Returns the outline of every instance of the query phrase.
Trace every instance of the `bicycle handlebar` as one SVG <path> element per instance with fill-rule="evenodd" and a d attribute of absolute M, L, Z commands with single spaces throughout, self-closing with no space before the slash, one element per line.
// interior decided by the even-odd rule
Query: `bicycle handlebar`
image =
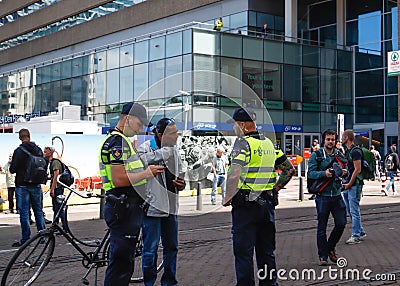
<path fill-rule="evenodd" d="M 74 190 L 76 189 L 72 188 L 71 187 L 66 185 L 60 181 L 60 178 L 62 174 L 59 174 L 57 177 L 57 182 L 65 188 L 66 188 L 71 192 L 72 192 L 77 195 L 81 197 L 81 198 L 85 198 L 85 199 L 94 197 L 97 198 L 105 198 L 105 196 L 100 194 L 96 194 L 88 192 L 87 191 L 86 195 L 83 195 L 76 191 Z"/>

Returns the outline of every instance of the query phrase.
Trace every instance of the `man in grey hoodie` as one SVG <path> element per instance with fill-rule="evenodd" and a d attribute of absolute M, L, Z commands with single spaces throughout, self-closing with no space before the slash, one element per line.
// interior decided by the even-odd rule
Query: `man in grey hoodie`
<path fill-rule="evenodd" d="M 161 285 L 168 286 L 177 285 L 176 274 L 176 266 L 178 247 L 178 221 L 177 217 L 178 207 L 178 192 L 184 189 L 185 183 L 180 175 L 182 170 L 180 158 L 179 154 L 176 148 L 176 144 L 178 136 L 178 130 L 174 120 L 169 118 L 164 118 L 158 121 L 154 129 L 154 137 L 140 145 L 137 151 L 140 157 L 145 165 L 156 164 L 165 166 L 164 172 L 158 174 L 155 178 L 148 182 L 147 189 L 148 200 L 150 205 L 144 218 L 142 226 L 143 240 L 142 266 L 143 268 L 144 282 L 145 286 L 154 285 L 157 277 L 157 250 L 161 237 L 163 248 L 163 252 L 164 272 L 161 279 Z"/>

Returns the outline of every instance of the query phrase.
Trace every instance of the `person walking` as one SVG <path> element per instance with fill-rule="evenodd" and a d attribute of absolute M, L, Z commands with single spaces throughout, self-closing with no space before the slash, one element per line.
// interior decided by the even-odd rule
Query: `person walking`
<path fill-rule="evenodd" d="M 34 156 L 43 157 L 43 153 L 39 146 L 30 140 L 30 133 L 28 129 L 21 129 L 19 132 L 19 138 L 22 142 L 20 146 L 14 150 L 9 171 L 16 174 L 15 180 L 17 208 L 20 215 L 20 222 L 22 234 L 21 240 L 12 244 L 12 247 L 19 247 L 27 241 L 30 237 L 31 232 L 30 227 L 29 211 L 31 206 L 33 210 L 35 218 L 37 230 L 39 231 L 45 229 L 44 214 L 43 216 L 42 206 L 43 192 L 42 194 L 41 184 L 31 183 L 27 181 L 27 176 L 29 159 L 29 155 L 24 152 L 22 148 L 23 148 Z"/>
<path fill-rule="evenodd" d="M 144 107 L 139 104 L 127 103 L 123 107 L 120 117 L 115 129 L 110 130 L 104 139 L 101 145 L 99 157 L 99 162 L 100 174 L 104 188 L 106 192 L 106 202 L 104 208 L 104 219 L 110 231 L 110 240 L 109 261 L 105 276 L 104 286 L 115 285 L 128 285 L 134 269 L 134 258 L 135 248 L 143 218 L 143 211 L 142 207 L 146 181 L 163 171 L 163 167 L 151 165 L 145 169 L 134 148 L 128 137 L 131 137 L 141 130 L 144 124 L 148 124 L 147 113 Z"/>
<path fill-rule="evenodd" d="M 373 154 L 374 155 L 375 163 L 375 176 L 380 182 L 380 167 L 381 157 L 380 153 L 376 150 L 374 145 L 371 145 L 369 149 Z"/>
<path fill-rule="evenodd" d="M 334 179 L 334 175 L 330 169 L 335 161 L 335 156 L 338 156 L 340 151 L 335 147 L 337 138 L 337 134 L 335 130 L 328 129 L 322 133 L 323 146 L 320 150 L 313 152 L 309 160 L 307 178 L 326 181 L 327 179 L 331 179 L 327 186 L 317 194 L 315 200 L 317 215 L 317 242 L 319 261 L 319 266 L 326 266 L 328 263 L 328 257 L 335 264 L 338 259 L 335 248 L 341 237 L 344 231 L 346 223 L 346 206 L 341 194 L 342 185 L 341 180 Z M 334 226 L 328 238 L 327 237 L 327 225 L 331 213 L 334 220 Z M 345 176 L 347 173 L 347 169 L 341 170 Z M 319 153 L 320 162 L 316 161 Z"/>
<path fill-rule="evenodd" d="M 385 155 L 384 160 L 385 167 L 387 172 L 387 176 L 391 179 L 390 180 L 385 190 L 385 194 L 387 197 L 390 187 L 392 187 L 393 195 L 397 195 L 397 191 L 395 190 L 395 186 L 394 179 L 397 175 L 397 170 L 400 170 L 399 158 L 396 152 L 396 146 L 392 145 L 390 148 L 389 152 Z"/>
<path fill-rule="evenodd" d="M 268 34 L 268 32 L 267 23 L 264 23 L 263 26 L 262 30 L 262 34 L 263 38 L 267 38 Z"/>
<path fill-rule="evenodd" d="M 176 277 L 176 273 L 178 246 L 178 200 L 179 196 L 178 192 L 185 188 L 185 182 L 182 177 L 182 166 L 179 153 L 176 147 L 178 135 L 178 130 L 174 120 L 169 118 L 163 118 L 158 121 L 153 131 L 154 137 L 140 145 L 138 149 L 138 153 L 145 165 L 152 164 L 157 164 L 165 167 L 164 171 L 160 173 L 147 184 L 147 196 L 150 202 L 147 213 L 144 217 L 142 227 L 143 242 L 142 263 L 144 286 L 153 286 L 157 278 L 157 252 L 161 238 L 163 253 L 163 264 L 164 268 L 161 280 L 161 285 L 168 286 L 178 285 Z"/>
<path fill-rule="evenodd" d="M 53 157 L 55 151 L 54 147 L 45 147 L 43 152 L 45 157 L 49 160 L 50 182 L 50 195 L 52 199 L 52 204 L 54 216 L 60 211 L 60 216 L 62 224 L 62 227 L 64 231 L 68 232 L 68 229 L 65 218 L 65 213 L 63 209 L 60 210 L 62 203 L 57 200 L 57 196 L 64 194 L 64 187 L 60 185 L 57 181 L 58 176 L 63 172 L 63 167 L 61 161 L 58 159 Z M 56 222 L 58 223 L 58 218 Z"/>
<path fill-rule="evenodd" d="M 351 218 L 352 228 L 352 235 L 346 242 L 346 244 L 357 244 L 366 238 L 367 235 L 363 227 L 360 210 L 360 203 L 363 185 L 363 180 L 360 175 L 362 166 L 363 154 L 362 150 L 354 144 L 355 135 L 352 130 L 348 129 L 343 132 L 342 139 L 342 145 L 344 146 L 348 163 L 348 176 L 344 179 L 342 195 L 346 206 L 347 212 Z"/>
<path fill-rule="evenodd" d="M 217 147 L 216 154 L 212 162 L 212 170 L 214 175 L 212 187 L 211 197 L 211 201 L 212 205 L 216 205 L 216 191 L 218 186 L 221 186 L 222 201 L 225 197 L 226 187 L 226 177 L 228 166 L 228 161 L 226 158 L 223 153 L 223 149 L 221 147 Z"/>
<path fill-rule="evenodd" d="M 18 211 L 16 207 L 14 212 L 14 204 L 15 184 L 15 177 L 16 175 L 11 173 L 10 171 L 10 167 L 12 160 L 12 158 L 13 154 L 9 154 L 8 162 L 2 167 L 0 165 L 0 172 L 1 174 L 5 174 L 6 178 L 6 183 L 8 194 L 8 196 L 9 210 L 4 212 L 5 213 L 18 213 Z"/>
<path fill-rule="evenodd" d="M 273 142 L 268 138 L 257 132 L 256 122 L 256 115 L 252 109 L 244 108 L 237 108 L 232 117 L 234 132 L 238 137 L 234 144 L 231 156 L 231 165 L 227 180 L 227 192 L 223 202 L 224 206 L 232 205 L 232 218 L 233 250 L 235 259 L 236 281 L 238 286 L 255 284 L 253 258 L 254 248 L 256 253 L 258 273 L 267 267 L 268 271 L 259 281 L 259 285 L 276 285 L 276 265 L 274 252 L 275 248 L 275 218 L 274 211 L 277 204 L 277 194 L 291 179 L 295 171 L 293 166 L 281 150 L 275 150 Z M 275 168 L 279 168 L 282 172 L 278 180 Z"/>

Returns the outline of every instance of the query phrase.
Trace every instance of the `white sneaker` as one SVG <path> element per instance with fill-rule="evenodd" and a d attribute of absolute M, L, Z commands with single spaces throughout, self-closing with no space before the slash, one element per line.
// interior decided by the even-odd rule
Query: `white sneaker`
<path fill-rule="evenodd" d="M 393 195 L 398 195 L 398 193 L 399 192 L 395 191 L 394 190 Z"/>
<path fill-rule="evenodd" d="M 365 232 L 362 232 L 360 235 L 360 236 L 359 240 L 362 241 L 366 239 L 367 235 Z"/>
<path fill-rule="evenodd" d="M 360 239 L 354 236 L 351 236 L 345 243 L 350 245 L 355 244 L 356 244 L 360 243 Z"/>
<path fill-rule="evenodd" d="M 384 192 L 385 196 L 388 196 L 388 191 L 385 189 L 381 190 Z"/>

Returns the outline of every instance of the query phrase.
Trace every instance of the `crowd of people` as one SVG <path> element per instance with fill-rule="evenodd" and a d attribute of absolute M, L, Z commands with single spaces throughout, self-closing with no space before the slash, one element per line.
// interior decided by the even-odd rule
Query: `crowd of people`
<path fill-rule="evenodd" d="M 230 142 L 222 137 L 203 138 L 183 137 L 178 141 L 178 128 L 173 118 L 162 118 L 154 125 L 152 137 L 138 146 L 130 140 L 149 123 L 146 109 L 138 103 L 128 103 L 123 106 L 117 125 L 108 132 L 100 147 L 99 164 L 100 174 L 106 195 L 104 214 L 105 221 L 110 231 L 110 250 L 104 285 L 128 285 L 135 266 L 133 254 L 141 231 L 143 239 L 142 265 L 145 285 L 154 285 L 157 278 L 157 246 L 162 243 L 164 268 L 161 280 L 161 285 L 177 285 L 178 227 L 179 191 L 185 189 L 188 176 L 190 183 L 200 181 L 203 175 L 195 174 L 197 169 L 212 174 L 211 204 L 216 204 L 216 188 L 221 186 L 222 206 L 232 206 L 232 239 L 237 285 L 255 285 L 253 255 L 255 250 L 258 270 L 266 265 L 272 274 L 259 281 L 259 285 L 277 285 L 275 254 L 275 208 L 278 203 L 278 195 L 295 173 L 295 169 L 282 150 L 277 149 L 270 139 L 257 131 L 255 112 L 249 108 L 237 108 L 228 122 L 232 123 L 236 138 L 231 151 Z M 351 221 L 352 235 L 346 240 L 346 244 L 358 244 L 367 237 L 360 211 L 360 201 L 364 183 L 362 175 L 363 150 L 354 144 L 355 136 L 353 130 L 345 130 L 339 145 L 336 131 L 329 129 L 322 133 L 322 144 L 314 140 L 306 177 L 324 182 L 315 196 L 317 219 L 317 232 L 318 264 L 324 266 L 328 264 L 328 259 L 337 263 L 336 247 L 345 229 L 348 215 Z M 61 161 L 54 157 L 55 148 L 51 147 L 40 148 L 31 140 L 29 130 L 21 129 L 18 134 L 22 144 L 9 156 L 9 160 L 0 171 L 6 175 L 9 200 L 9 213 L 20 213 L 21 239 L 12 245 L 17 248 L 29 239 L 31 234 L 29 212 L 32 207 L 38 232 L 45 228 L 41 182 L 33 180 L 30 175 L 29 159 L 33 156 L 45 158 L 50 174 L 49 182 L 54 214 L 60 210 L 60 206 L 55 198 L 64 191 L 56 179 L 63 169 Z M 392 189 L 394 194 L 394 175 L 400 166 L 395 146 L 391 146 L 390 152 L 384 156 L 385 166 L 391 179 L 386 190 Z M 330 234 L 326 235 L 328 220 L 331 213 L 334 219 L 334 226 Z M 61 209 L 61 221 L 64 231 L 69 232 Z M 375 160 L 380 161 L 379 153 L 373 152 Z M 17 203 L 14 207 L 14 193 Z"/>

